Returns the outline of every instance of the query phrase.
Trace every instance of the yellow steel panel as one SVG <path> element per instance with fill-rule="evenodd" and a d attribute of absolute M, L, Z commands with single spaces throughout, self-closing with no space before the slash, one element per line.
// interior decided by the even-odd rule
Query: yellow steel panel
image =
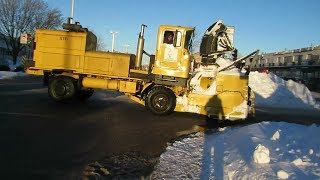
<path fill-rule="evenodd" d="M 120 85 L 120 81 L 119 80 L 111 79 L 107 79 L 93 78 L 85 77 L 84 79 L 83 77 L 82 83 L 83 87 L 92 88 L 102 89 L 119 90 Z"/>
<path fill-rule="evenodd" d="M 83 51 L 85 50 L 86 40 L 86 33 L 84 32 L 76 32 L 52 30 L 37 30 L 36 33 L 36 38 L 35 38 L 37 49 L 43 47 L 47 48 L 49 52 L 50 50 L 51 52 L 50 48 L 56 49 L 60 49 L 77 50 Z"/>
<path fill-rule="evenodd" d="M 76 56 L 63 54 L 59 54 L 43 53 L 42 57 L 43 61 L 35 61 L 36 68 L 37 67 L 45 68 L 60 69 L 67 69 L 76 70 L 80 68 L 80 60 L 84 58 L 81 56 Z"/>
<path fill-rule="evenodd" d="M 109 60 L 111 59 L 107 57 L 103 58 L 99 57 L 90 57 L 86 56 L 84 60 L 83 68 L 84 72 L 92 73 L 96 73 L 107 74 L 110 72 L 110 62 L 113 60 Z"/>
<path fill-rule="evenodd" d="M 209 95 L 193 94 L 189 94 L 188 97 L 188 104 L 190 105 L 209 106 L 228 106 L 228 107 L 232 106 L 236 106 L 242 103 L 244 99 L 242 98 L 244 98 L 240 92 L 224 92 L 214 96 Z"/>
<path fill-rule="evenodd" d="M 211 99 L 214 97 L 210 95 L 193 94 L 189 94 L 188 97 L 188 103 L 189 105 L 193 105 L 206 106 L 210 100 Z"/>
<path fill-rule="evenodd" d="M 28 68 L 27 70 L 26 68 L 26 72 L 27 74 L 38 75 L 44 75 L 44 74 L 43 70 L 37 69 L 32 69 Z"/>
<path fill-rule="evenodd" d="M 90 52 L 86 52 L 85 54 L 85 58 L 84 62 L 83 69 L 84 72 L 93 73 L 103 74 L 112 76 L 127 77 L 129 76 L 129 73 L 130 65 L 134 55 L 128 54 L 115 53 L 101 52 L 96 52 L 92 51 Z"/>
<path fill-rule="evenodd" d="M 140 70 L 134 69 L 130 69 L 130 72 L 133 73 L 146 74 L 148 74 L 148 71 Z"/>
<path fill-rule="evenodd" d="M 227 74 L 219 73 L 217 76 L 217 86 L 223 86 L 223 91 L 229 90 L 230 91 L 240 91 L 242 92 L 243 90 L 248 88 L 248 76 L 240 76 Z"/>
<path fill-rule="evenodd" d="M 86 33 L 82 32 L 75 32 L 52 30 L 37 30 L 35 39 L 36 43 L 36 48 L 34 53 L 35 67 L 39 68 L 56 69 L 66 69 L 75 70 L 79 71 L 82 63 L 85 49 L 86 41 Z"/>
<path fill-rule="evenodd" d="M 120 86 L 119 91 L 122 92 L 132 93 L 136 93 L 136 88 L 137 84 L 136 82 L 124 81 L 120 81 Z"/>

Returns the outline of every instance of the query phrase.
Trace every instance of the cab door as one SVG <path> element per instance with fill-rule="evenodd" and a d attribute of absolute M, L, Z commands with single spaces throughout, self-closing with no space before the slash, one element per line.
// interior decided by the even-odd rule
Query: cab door
<path fill-rule="evenodd" d="M 183 29 L 173 28 L 167 29 L 163 28 L 159 28 L 156 55 L 156 57 L 153 70 L 153 74 L 164 76 L 178 77 L 183 78 L 187 78 L 189 73 L 189 69 L 190 65 L 189 60 L 184 59 L 184 55 L 188 52 L 184 47 L 184 35 L 185 31 Z M 172 42 L 168 41 L 168 37 L 171 33 L 173 36 Z"/>

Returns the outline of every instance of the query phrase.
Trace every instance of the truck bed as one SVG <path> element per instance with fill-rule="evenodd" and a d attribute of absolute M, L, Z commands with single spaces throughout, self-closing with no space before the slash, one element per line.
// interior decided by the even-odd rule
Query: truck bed
<path fill-rule="evenodd" d="M 129 77 L 130 69 L 134 67 L 135 55 L 131 54 L 118 53 L 102 52 L 92 50 L 92 42 L 85 42 L 94 39 L 86 36 L 95 36 L 91 33 L 87 32 L 74 32 L 58 30 L 37 30 L 35 38 L 36 47 L 34 51 L 34 57 L 35 65 L 30 69 L 47 70 L 45 71 L 56 70 L 66 70 L 81 74 L 94 74 L 120 77 L 124 78 Z"/>

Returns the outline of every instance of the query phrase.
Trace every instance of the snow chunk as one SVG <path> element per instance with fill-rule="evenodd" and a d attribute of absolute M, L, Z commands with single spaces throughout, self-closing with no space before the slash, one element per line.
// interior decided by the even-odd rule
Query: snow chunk
<path fill-rule="evenodd" d="M 288 179 L 289 177 L 288 173 L 282 170 L 281 170 L 277 172 L 277 175 L 279 179 Z"/>
<path fill-rule="evenodd" d="M 310 149 L 309 152 L 310 156 L 311 155 L 314 153 L 313 149 Z"/>
<path fill-rule="evenodd" d="M 255 150 L 253 156 L 255 164 L 256 163 L 262 164 L 269 163 L 270 161 L 269 153 L 270 155 L 269 149 L 260 144 L 255 148 Z"/>
<path fill-rule="evenodd" d="M 295 150 L 293 149 L 292 149 L 288 151 L 288 153 L 293 154 L 295 154 Z"/>
<path fill-rule="evenodd" d="M 228 128 L 226 127 L 220 128 L 219 126 L 218 131 L 221 132 L 222 132 L 226 130 Z"/>
<path fill-rule="evenodd" d="M 302 161 L 302 159 L 300 158 L 297 159 L 292 162 L 295 166 L 304 166 L 311 165 L 307 162 Z"/>
<path fill-rule="evenodd" d="M 279 130 L 275 132 L 271 139 L 272 140 L 274 141 L 279 139 L 280 137 L 280 135 Z"/>

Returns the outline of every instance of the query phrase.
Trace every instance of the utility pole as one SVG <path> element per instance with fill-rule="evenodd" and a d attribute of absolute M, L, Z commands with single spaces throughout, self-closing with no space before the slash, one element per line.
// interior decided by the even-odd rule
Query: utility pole
<path fill-rule="evenodd" d="M 128 49 L 130 45 L 129 44 L 125 44 L 124 46 L 126 50 L 126 53 L 128 53 Z"/>
<path fill-rule="evenodd" d="M 114 52 L 114 44 L 115 38 L 115 34 L 119 33 L 117 32 L 110 31 L 112 32 L 110 32 L 112 35 L 112 48 L 111 52 Z"/>
<path fill-rule="evenodd" d="M 73 23 L 74 11 L 74 0 L 71 0 L 71 12 L 70 23 L 72 24 Z"/>

